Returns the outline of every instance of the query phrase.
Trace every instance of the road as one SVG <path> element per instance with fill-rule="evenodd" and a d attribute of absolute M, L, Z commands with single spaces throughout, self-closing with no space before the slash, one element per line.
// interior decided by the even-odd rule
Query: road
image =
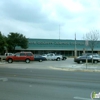
<path fill-rule="evenodd" d="M 96 73 L 78 72 L 72 72 L 56 70 L 44 69 L 14 69 L 0 68 L 0 100 L 91 100 L 90 97 L 91 92 L 94 91 L 98 93 L 99 91 L 100 93 L 100 81 L 99 76 L 100 78 L 100 73 Z"/>

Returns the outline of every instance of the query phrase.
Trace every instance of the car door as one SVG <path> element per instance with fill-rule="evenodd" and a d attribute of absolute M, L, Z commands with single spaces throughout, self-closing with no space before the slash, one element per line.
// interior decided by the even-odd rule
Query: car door
<path fill-rule="evenodd" d="M 21 54 L 20 52 L 20 58 L 19 59 L 20 61 L 24 61 L 26 58 L 26 54 L 22 52 Z"/>
<path fill-rule="evenodd" d="M 19 61 L 20 57 L 20 53 L 16 53 L 14 57 L 15 62 L 16 61 Z"/>
<path fill-rule="evenodd" d="M 34 60 L 37 61 L 39 60 L 38 55 L 34 55 Z"/>
<path fill-rule="evenodd" d="M 92 57 L 88 56 L 87 55 L 87 60 L 88 62 L 92 62 Z"/>
<path fill-rule="evenodd" d="M 81 58 L 80 60 L 83 62 L 86 62 L 86 57 L 84 56 L 82 57 Z"/>
<path fill-rule="evenodd" d="M 47 59 L 50 60 L 51 59 L 51 55 L 49 54 L 47 54 Z"/>

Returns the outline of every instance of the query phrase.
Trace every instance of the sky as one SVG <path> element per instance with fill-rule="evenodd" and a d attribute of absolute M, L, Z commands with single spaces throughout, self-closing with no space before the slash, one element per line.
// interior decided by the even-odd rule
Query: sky
<path fill-rule="evenodd" d="M 28 38 L 48 39 L 75 39 L 75 33 L 76 35 L 76 39 L 81 40 L 85 34 L 90 32 L 92 30 L 96 30 L 100 31 L 100 0 L 0 0 L 0 29 L 1 33 L 7 36 L 10 32 L 16 32 L 22 34 Z"/>

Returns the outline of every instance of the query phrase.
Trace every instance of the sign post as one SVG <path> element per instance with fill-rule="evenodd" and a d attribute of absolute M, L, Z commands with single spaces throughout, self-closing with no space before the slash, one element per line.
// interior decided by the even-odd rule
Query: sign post
<path fill-rule="evenodd" d="M 87 65 L 88 61 L 87 54 L 86 56 L 86 68 L 87 70 Z M 87 48 L 88 44 L 88 40 L 85 40 L 85 45 Z M 87 49 L 86 50 L 87 52 Z"/>

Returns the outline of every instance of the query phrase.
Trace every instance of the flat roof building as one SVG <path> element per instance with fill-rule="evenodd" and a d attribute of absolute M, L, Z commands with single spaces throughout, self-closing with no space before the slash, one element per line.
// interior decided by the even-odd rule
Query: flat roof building
<path fill-rule="evenodd" d="M 90 53 L 91 52 L 91 48 L 88 47 L 90 46 L 86 46 L 86 44 L 84 40 L 73 40 L 57 39 L 28 39 L 29 45 L 28 43 L 28 47 L 27 49 L 23 49 L 19 47 L 16 47 L 16 50 L 19 51 L 31 51 L 35 54 L 43 54 L 52 52 L 55 53 L 62 54 L 68 56 L 74 56 L 75 54 L 75 49 L 77 53 L 77 56 L 83 55 L 81 54 L 86 52 Z M 100 53 L 100 40 L 99 43 L 95 46 L 94 51 L 94 53 Z"/>

